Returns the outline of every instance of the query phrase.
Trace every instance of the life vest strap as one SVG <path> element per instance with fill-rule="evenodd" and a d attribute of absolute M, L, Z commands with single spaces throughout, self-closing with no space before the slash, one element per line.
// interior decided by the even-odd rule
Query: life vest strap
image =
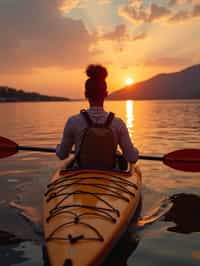
<path fill-rule="evenodd" d="M 80 112 L 83 116 L 85 119 L 89 127 L 107 127 L 105 128 L 109 127 L 111 123 L 114 118 L 114 116 L 115 116 L 113 112 L 110 112 L 105 122 L 106 123 L 101 124 L 97 123 L 99 124 L 94 123 L 90 117 L 88 113 L 85 109 L 81 110 Z"/>

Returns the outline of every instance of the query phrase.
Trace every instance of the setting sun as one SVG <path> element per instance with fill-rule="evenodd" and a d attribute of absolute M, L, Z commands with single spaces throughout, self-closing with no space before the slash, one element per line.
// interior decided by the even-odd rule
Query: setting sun
<path fill-rule="evenodd" d="M 129 77 L 125 80 L 125 84 L 128 85 L 132 85 L 134 83 L 134 79 L 130 77 Z"/>

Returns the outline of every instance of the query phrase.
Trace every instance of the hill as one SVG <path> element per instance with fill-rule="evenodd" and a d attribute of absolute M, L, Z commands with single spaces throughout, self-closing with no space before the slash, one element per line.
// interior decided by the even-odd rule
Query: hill
<path fill-rule="evenodd" d="M 48 101 L 69 101 L 69 99 L 67 98 L 54 96 L 50 96 L 44 95 L 34 92 L 26 92 L 22 90 L 16 90 L 16 89 L 3 86 L 0 86 L 0 102 L 29 102 Z"/>
<path fill-rule="evenodd" d="M 117 100 L 134 99 L 200 99 L 200 64 L 198 64 L 185 69 L 179 72 L 172 73 L 166 74 L 160 74 L 153 77 L 152 78 L 121 89 L 116 91 L 109 95 L 109 99 Z"/>

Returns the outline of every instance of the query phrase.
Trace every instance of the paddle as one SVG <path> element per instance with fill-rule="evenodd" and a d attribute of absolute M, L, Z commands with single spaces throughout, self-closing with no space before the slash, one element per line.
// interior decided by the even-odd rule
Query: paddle
<path fill-rule="evenodd" d="M 163 156 L 158 156 L 140 155 L 139 158 L 143 160 L 146 160 L 161 161 L 166 165 L 174 169 L 190 172 L 199 172 L 200 170 L 200 149 L 181 149 L 183 150 L 179 150 L 171 152 Z M 6 138 L 2 137 L 0 137 L 0 158 L 3 158 L 16 154 L 19 150 L 34 151 L 53 153 L 55 153 L 56 150 L 53 148 L 29 147 L 31 146 L 20 146 L 14 142 Z"/>

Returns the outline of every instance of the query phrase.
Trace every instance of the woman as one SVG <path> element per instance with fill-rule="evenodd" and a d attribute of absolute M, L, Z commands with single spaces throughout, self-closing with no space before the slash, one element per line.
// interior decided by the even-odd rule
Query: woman
<path fill-rule="evenodd" d="M 107 89 L 107 85 L 105 80 L 107 76 L 107 72 L 106 68 L 100 65 L 89 65 L 86 71 L 88 78 L 85 84 L 85 96 L 89 103 L 89 109 L 82 112 L 69 118 L 65 126 L 61 142 L 61 144 L 57 145 L 56 152 L 57 156 L 61 159 L 65 159 L 71 151 L 73 144 L 75 147 L 75 153 L 79 159 L 80 164 L 82 160 L 91 161 L 90 165 L 92 169 L 98 166 L 95 165 L 100 163 L 99 168 L 103 168 L 107 167 L 104 163 L 109 160 L 107 154 L 113 154 L 112 152 L 109 153 L 109 149 L 114 149 L 114 154 L 117 152 L 117 146 L 119 145 L 122 151 L 124 157 L 128 162 L 135 163 L 138 158 L 138 150 L 133 145 L 129 136 L 128 130 L 125 124 L 121 119 L 110 114 L 103 109 L 104 101 L 108 94 Z M 105 130 L 102 134 L 97 133 L 98 128 L 106 128 L 104 127 L 112 129 L 113 141 L 109 140 L 105 143 L 105 135 L 109 132 Z M 95 135 L 104 135 L 104 140 L 99 138 L 98 143 L 94 144 Z M 89 127 L 96 128 L 91 135 L 85 133 Z M 89 135 L 91 136 L 89 140 L 93 138 L 90 145 L 88 145 L 89 142 L 85 140 Z M 87 165 L 87 163 L 82 162 L 82 165 Z M 112 137 L 108 133 L 109 138 Z M 111 147 L 113 142 L 113 148 Z"/>

